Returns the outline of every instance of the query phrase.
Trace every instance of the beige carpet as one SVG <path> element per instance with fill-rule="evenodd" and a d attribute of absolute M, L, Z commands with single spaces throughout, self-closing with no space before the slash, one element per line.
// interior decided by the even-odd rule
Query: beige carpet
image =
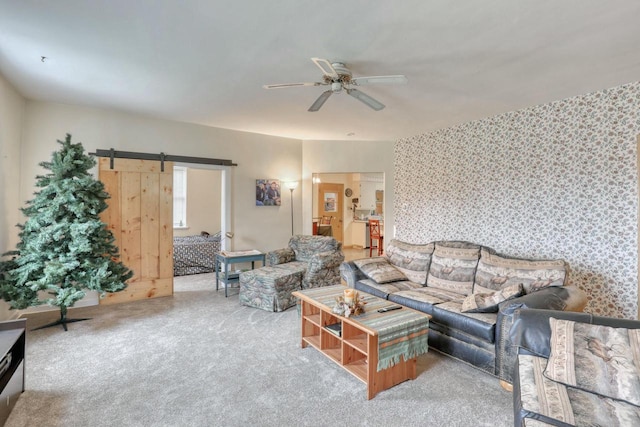
<path fill-rule="evenodd" d="M 26 390 L 19 399 L 7 423 L 6 427 L 109 426 L 309 426 L 508 426 L 513 424 L 512 395 L 500 388 L 498 380 L 467 365 L 433 351 L 419 358 L 418 377 L 378 394 L 373 400 L 367 401 L 365 385 L 312 348 L 300 349 L 299 320 L 295 307 L 283 313 L 271 313 L 238 305 L 237 294 L 225 299 L 223 290 L 216 292 L 211 274 L 175 278 L 175 297 L 109 306 L 86 307 L 70 310 L 70 317 L 92 317 L 92 320 L 71 324 L 67 333 L 59 327 L 27 333 Z M 33 328 L 56 319 L 57 312 L 30 315 L 27 327 Z"/>

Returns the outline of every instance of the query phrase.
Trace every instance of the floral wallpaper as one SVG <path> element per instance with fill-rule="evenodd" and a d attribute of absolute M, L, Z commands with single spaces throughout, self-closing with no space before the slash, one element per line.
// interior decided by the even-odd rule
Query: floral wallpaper
<path fill-rule="evenodd" d="M 539 259 L 563 258 L 571 267 L 568 283 L 583 289 L 588 295 L 587 313 L 615 317 L 638 318 L 638 195 L 637 144 L 640 133 L 640 82 L 504 114 L 400 140 L 395 143 L 395 200 L 396 238 L 412 243 L 425 243 L 436 240 L 465 240 L 491 247 L 504 255 Z"/>

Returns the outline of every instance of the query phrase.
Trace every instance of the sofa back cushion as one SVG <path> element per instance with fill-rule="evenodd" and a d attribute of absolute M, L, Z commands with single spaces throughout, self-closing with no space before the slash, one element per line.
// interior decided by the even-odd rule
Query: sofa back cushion
<path fill-rule="evenodd" d="M 480 246 L 469 242 L 453 241 L 436 242 L 430 266 L 427 281 L 427 286 L 439 288 L 455 292 L 463 295 L 467 295 L 471 293 L 473 288 L 475 274 L 480 254 Z"/>
<path fill-rule="evenodd" d="M 509 258 L 493 253 L 483 247 L 475 278 L 473 293 L 485 293 L 503 289 L 510 286 L 522 283 L 527 294 L 549 286 L 564 286 L 568 266 L 564 260 L 534 260 Z"/>
<path fill-rule="evenodd" d="M 291 237 L 289 243 L 289 247 L 294 251 L 296 261 L 309 261 L 312 256 L 316 253 L 341 250 L 342 244 L 332 237 L 328 236 L 304 235 L 298 235 Z"/>
<path fill-rule="evenodd" d="M 403 242 L 392 238 L 385 250 L 386 256 L 391 264 L 399 270 L 411 281 L 422 285 L 426 285 L 428 272 L 435 246 L 435 243 L 423 244 L 414 244 Z"/>

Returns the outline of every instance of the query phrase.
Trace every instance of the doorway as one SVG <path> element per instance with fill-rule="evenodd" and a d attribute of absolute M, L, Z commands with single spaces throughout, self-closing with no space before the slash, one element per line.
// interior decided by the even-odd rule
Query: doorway
<path fill-rule="evenodd" d="M 176 163 L 176 166 L 187 168 L 187 222 L 189 229 L 184 230 L 174 229 L 174 236 L 184 236 L 198 234 L 203 230 L 213 234 L 220 231 L 221 237 L 221 250 L 231 250 L 231 237 L 226 237 L 227 233 L 233 237 L 231 218 L 231 181 L 230 176 L 232 167 L 213 165 Z"/>
<path fill-rule="evenodd" d="M 318 229 L 318 234 L 326 234 L 321 232 L 325 227 L 328 231 L 327 235 L 333 236 L 338 241 L 343 242 L 344 203 L 342 195 L 344 190 L 344 185 L 340 183 L 318 183 L 318 196 L 319 201 L 318 212 L 320 219 Z"/>
<path fill-rule="evenodd" d="M 345 173 L 312 173 L 312 218 L 314 234 L 318 234 L 319 223 L 323 215 L 334 215 L 339 218 L 332 220 L 332 223 L 340 220 L 340 239 L 335 235 L 336 231 L 332 226 L 334 237 L 342 242 L 344 248 L 352 248 L 363 249 L 367 247 L 367 224 L 369 218 L 384 220 L 385 205 L 384 198 L 385 179 L 383 172 L 374 173 L 349 172 Z M 324 193 L 336 193 L 336 205 L 342 202 L 342 212 L 326 212 L 325 207 L 325 200 Z M 324 187 L 328 184 L 335 185 L 341 185 L 341 187 Z"/>

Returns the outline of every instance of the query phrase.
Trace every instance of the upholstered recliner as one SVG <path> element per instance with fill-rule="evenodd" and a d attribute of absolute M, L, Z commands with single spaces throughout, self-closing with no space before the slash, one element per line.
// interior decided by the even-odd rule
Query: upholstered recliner
<path fill-rule="evenodd" d="M 242 304 L 270 311 L 282 311 L 294 305 L 297 300 L 290 294 L 297 290 L 339 284 L 341 280 L 340 273 L 340 266 L 344 259 L 344 255 L 342 251 L 342 243 L 332 237 L 321 236 L 298 235 L 291 237 L 287 248 L 280 249 L 267 253 L 267 260 L 269 266 L 241 273 L 239 299 Z"/>

